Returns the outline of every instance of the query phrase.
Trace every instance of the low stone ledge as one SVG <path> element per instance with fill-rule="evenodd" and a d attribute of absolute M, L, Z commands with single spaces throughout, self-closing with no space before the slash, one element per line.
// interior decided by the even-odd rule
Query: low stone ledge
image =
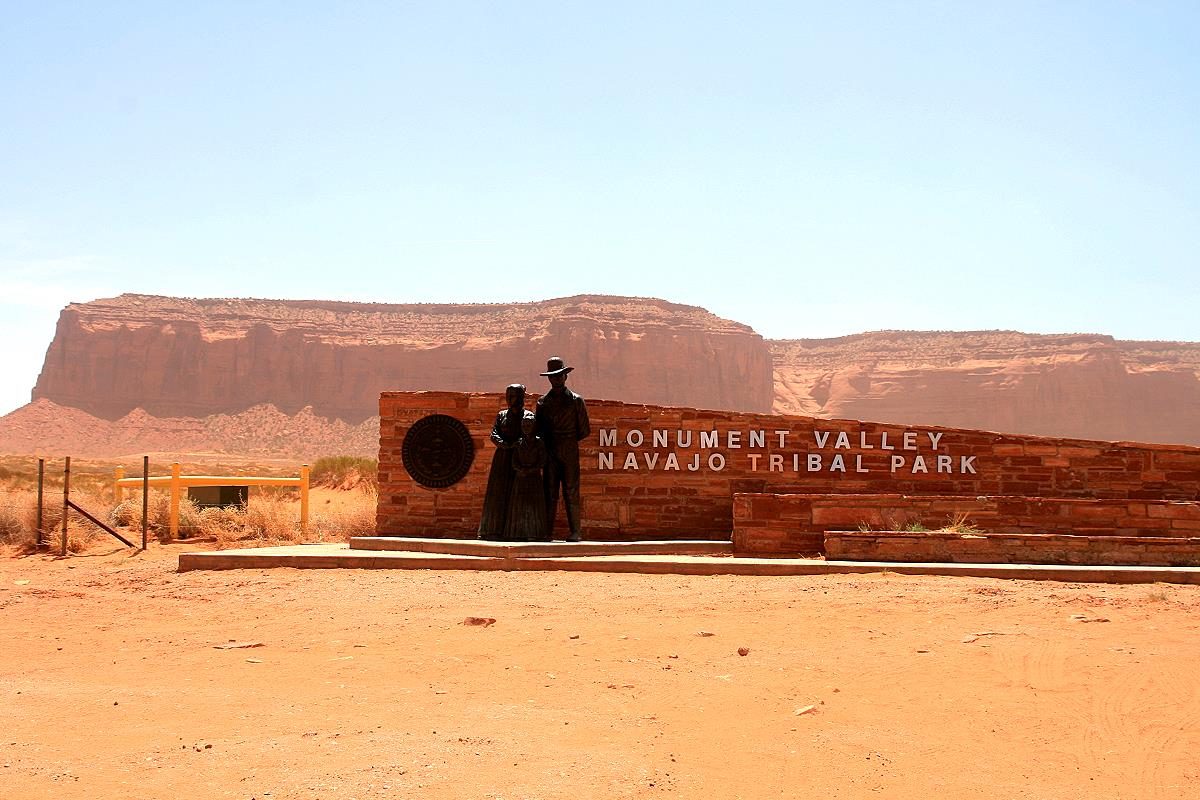
<path fill-rule="evenodd" d="M 737 493 L 733 503 L 733 539 L 736 552 L 759 554 L 823 553 L 823 532 L 830 529 L 865 529 L 906 531 L 910 526 L 934 532 L 958 521 L 992 534 L 1061 535 L 1083 537 L 1188 540 L 1200 536 L 1200 502 L 1158 500 L 1056 498 L 998 495 L 942 495 L 791 493 Z"/>
<path fill-rule="evenodd" d="M 824 552 L 829 560 L 1013 564 L 1166 566 L 1200 566 L 1200 538 L 1053 534 L 995 533 L 935 531 L 922 532 L 869 530 L 865 531 L 826 531 L 823 535 Z"/>

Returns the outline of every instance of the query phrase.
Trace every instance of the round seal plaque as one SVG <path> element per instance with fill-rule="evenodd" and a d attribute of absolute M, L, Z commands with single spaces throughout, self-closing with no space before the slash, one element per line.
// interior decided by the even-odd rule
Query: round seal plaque
<path fill-rule="evenodd" d="M 468 428 L 459 420 L 444 414 L 434 414 L 419 419 L 409 428 L 402 442 L 402 458 L 405 469 L 416 482 L 424 486 L 437 489 L 446 488 L 460 481 L 468 472 L 473 461 L 474 447 Z"/>

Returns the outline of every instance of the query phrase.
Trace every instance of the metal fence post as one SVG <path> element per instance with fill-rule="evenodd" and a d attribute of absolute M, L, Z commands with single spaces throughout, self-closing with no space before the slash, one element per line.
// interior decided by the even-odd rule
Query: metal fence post
<path fill-rule="evenodd" d="M 142 519 L 142 548 L 144 552 L 147 548 L 148 512 L 149 470 L 149 456 L 143 456 Z"/>
<path fill-rule="evenodd" d="M 45 458 L 38 458 L 38 476 L 37 509 L 35 541 L 35 546 L 39 549 L 46 545 L 44 527 L 44 514 L 43 509 L 44 487 Z"/>
<path fill-rule="evenodd" d="M 309 499 L 310 477 L 310 466 L 306 464 L 301 466 L 300 477 L 300 502 L 301 530 L 302 536 L 307 536 L 309 519 Z"/>
<path fill-rule="evenodd" d="M 68 548 L 68 531 L 70 496 L 70 475 L 71 457 L 66 455 L 64 469 L 64 486 L 62 524 L 61 533 L 60 556 L 66 557 Z"/>
<path fill-rule="evenodd" d="M 179 522 L 181 495 L 181 465 L 177 462 L 172 464 L 171 472 L 170 495 L 170 533 L 173 540 L 178 538 L 179 530 Z"/>

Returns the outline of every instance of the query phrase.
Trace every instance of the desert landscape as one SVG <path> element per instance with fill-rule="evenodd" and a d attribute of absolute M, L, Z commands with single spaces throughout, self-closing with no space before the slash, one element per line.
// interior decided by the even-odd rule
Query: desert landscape
<path fill-rule="evenodd" d="M 7 798 L 407 798 L 886 797 L 1163 799 L 1186 800 L 1200 793 L 1200 675 L 1200 596 L 1194 586 L 1121 586 L 881 575 L 790 578 L 348 570 L 173 572 L 177 553 L 194 545 L 169 544 L 138 554 L 107 546 L 64 561 L 42 556 L 0 559 L 0 681 L 7 722 L 0 746 L 0 786 Z M 496 622 L 464 626 L 468 616 Z"/>
<path fill-rule="evenodd" d="M 546 347 L 580 352 L 579 384 L 635 398 L 824 417 L 857 416 L 1167 441 L 1195 441 L 1200 346 L 1007 333 L 873 333 L 833 340 L 772 341 L 696 308 L 637 298 L 580 297 L 512 307 L 201 301 L 125 296 L 66 308 L 30 403 L 0 420 L 0 628 L 10 646 L 0 658 L 0 678 L 12 721 L 0 752 L 4 797 L 451 798 L 884 796 L 1006 798 L 1190 798 L 1200 791 L 1200 681 L 1191 665 L 1200 655 L 1200 589 L 1186 585 L 1105 585 L 897 575 L 758 577 L 512 572 L 249 569 L 232 572 L 176 572 L 179 554 L 201 550 L 342 542 L 376 531 L 378 390 L 393 384 L 491 390 L 532 370 Z M 73 454 L 73 498 L 137 542 L 141 493 L 116 502 L 113 472 L 139 475 L 144 453 L 158 475 L 178 461 L 185 474 L 287 476 L 312 463 L 311 525 L 301 531 L 295 490 L 255 489 L 245 510 L 181 505 L 180 538 L 170 536 L 167 493 L 150 492 L 150 549 L 128 549 L 73 513 L 65 559 L 36 548 L 36 455 L 47 459 L 44 530 L 56 547 L 61 525 L 62 459 Z M 498 326 L 516 333 L 503 341 L 484 335 Z"/>
<path fill-rule="evenodd" d="M 1200 6 L 1195 3 L 288 3 L 47 3 L 5 4 L 0 48 L 0 800 L 1200 800 L 1200 227 Z"/>
<path fill-rule="evenodd" d="M 251 455 L 309 460 L 328 454 L 374 455 L 377 445 L 379 392 L 399 390 L 498 391 L 515 380 L 538 387 L 537 366 L 550 352 L 572 352 L 578 365 L 572 383 L 587 396 L 641 403 L 950 426 L 1050 436 L 1200 445 L 1200 344 L 1192 342 L 1126 342 L 1103 335 L 1041 335 L 1002 331 L 952 332 L 883 331 L 830 339 L 766 340 L 747 325 L 715 316 L 702 308 L 649 298 L 586 295 L 520 304 L 385 304 L 123 296 L 63 308 L 29 404 L 0 418 L 0 452 L 108 457 L 155 453 Z"/>

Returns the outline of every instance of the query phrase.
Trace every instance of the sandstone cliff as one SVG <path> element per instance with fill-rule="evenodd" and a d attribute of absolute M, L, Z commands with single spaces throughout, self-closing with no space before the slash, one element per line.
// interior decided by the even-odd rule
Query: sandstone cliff
<path fill-rule="evenodd" d="M 775 412 L 893 422 L 920 423 L 1052 436 L 1171 443 L 1200 444 L 1200 343 L 1118 341 L 1103 335 L 1039 335 L 1000 331 L 974 332 L 908 332 L 886 331 L 828 339 L 779 340 L 770 342 L 775 364 Z"/>
<path fill-rule="evenodd" d="M 538 376 L 548 355 L 561 355 L 576 367 L 570 385 L 587 397 L 747 411 L 769 411 L 773 400 L 771 356 L 764 340 L 747 326 L 717 317 L 702 309 L 653 299 L 582 295 L 540 302 L 497 305 L 390 305 L 331 302 L 174 298 L 125 294 L 116 298 L 71 305 L 64 309 L 33 395 L 113 421 L 138 408 L 158 417 L 195 417 L 238 412 L 259 404 L 271 404 L 289 415 L 311 405 L 315 414 L 357 423 L 376 414 L 380 391 L 408 389 L 498 391 L 511 382 L 525 382 L 532 391 L 542 391 L 546 380 Z"/>
<path fill-rule="evenodd" d="M 130 432 L 138 422 L 223 449 L 241 440 L 248 447 L 297 454 L 306 447 L 297 430 L 328 444 L 328 452 L 362 451 L 360 424 L 377 414 L 378 394 L 385 390 L 497 391 L 517 380 L 538 393 L 546 384 L 537 374 L 548 354 L 564 355 L 576 368 L 571 384 L 587 397 L 717 409 L 788 413 L 1095 439 L 1200 444 L 1200 343 L 1118 341 L 1104 335 L 1039 335 L 1010 332 L 875 332 L 837 338 L 765 341 L 747 326 L 717 317 L 702 309 L 653 299 L 589 296 L 507 305 L 385 305 L 312 301 L 202 300 L 126 295 L 65 308 L 33 396 L 119 424 L 111 442 L 139 449 Z M 26 409 L 14 413 L 18 419 L 42 419 L 49 439 L 56 437 L 53 419 Z M 279 435 L 265 442 L 253 428 L 264 424 Z M 203 433 L 184 433 L 207 417 Z"/>

